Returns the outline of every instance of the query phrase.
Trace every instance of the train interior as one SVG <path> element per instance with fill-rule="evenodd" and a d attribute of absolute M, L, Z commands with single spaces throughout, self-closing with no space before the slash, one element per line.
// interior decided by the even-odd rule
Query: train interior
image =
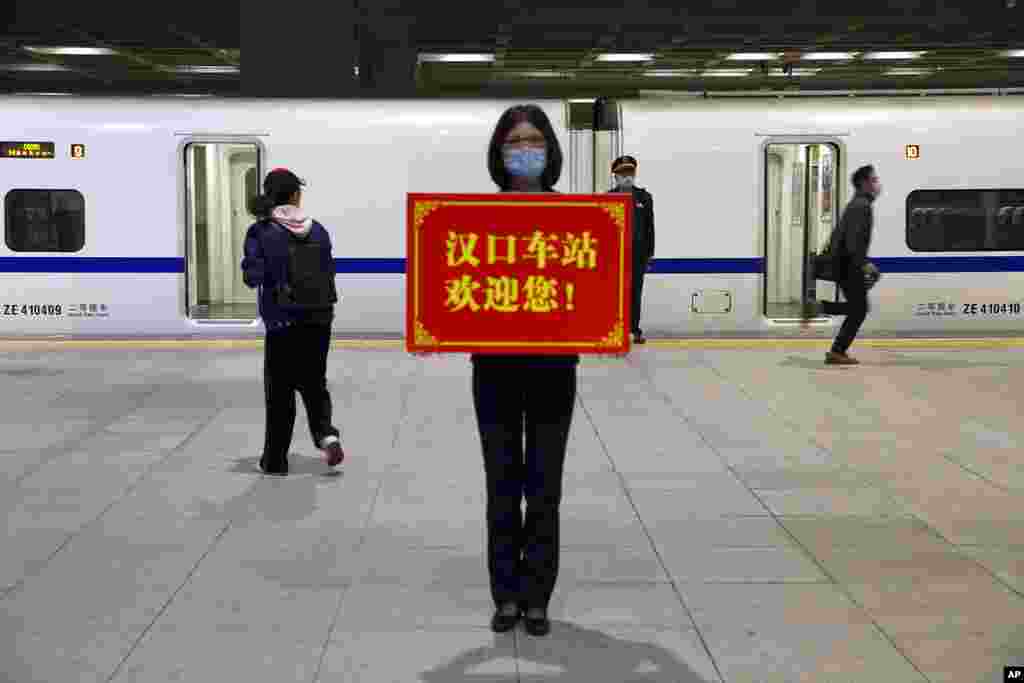
<path fill-rule="evenodd" d="M 837 294 L 834 283 L 814 280 L 809 271 L 810 253 L 819 253 L 827 244 L 839 217 L 836 193 L 839 164 L 839 148 L 831 143 L 768 144 L 766 148 L 765 245 L 764 311 L 766 317 L 777 321 L 802 320 L 802 306 L 805 301 L 836 298 Z"/>
<path fill-rule="evenodd" d="M 249 199 L 259 192 L 259 148 L 254 144 L 222 143 L 191 143 L 185 147 L 186 184 L 188 198 L 186 244 L 187 253 L 186 278 L 186 314 L 193 320 L 205 322 L 251 322 L 258 317 L 257 292 L 244 284 L 240 268 L 246 232 L 252 221 L 247 205 Z"/>

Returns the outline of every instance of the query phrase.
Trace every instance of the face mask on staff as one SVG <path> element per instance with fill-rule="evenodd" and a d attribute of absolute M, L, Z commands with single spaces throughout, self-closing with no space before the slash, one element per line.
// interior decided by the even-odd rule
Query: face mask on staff
<path fill-rule="evenodd" d="M 629 190 L 633 188 L 635 184 L 635 177 L 629 176 L 615 175 L 614 178 L 617 187 L 623 190 Z"/>

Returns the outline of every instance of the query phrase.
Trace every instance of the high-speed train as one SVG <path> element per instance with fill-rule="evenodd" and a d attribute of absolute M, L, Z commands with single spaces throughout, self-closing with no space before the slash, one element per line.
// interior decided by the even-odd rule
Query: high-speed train
<path fill-rule="evenodd" d="M 0 337 L 242 337 L 262 335 L 254 291 L 244 285 L 239 267 L 244 236 L 253 219 L 245 209 L 269 168 L 287 166 L 307 181 L 302 205 L 331 232 L 338 269 L 337 336 L 397 336 L 404 334 L 406 192 L 495 192 L 486 169 L 486 149 L 493 127 L 510 100 L 276 100 L 13 96 L 0 97 L 0 178 L 4 239 L 0 247 Z M 798 334 L 802 301 L 836 297 L 834 286 L 808 275 L 809 255 L 823 246 L 852 194 L 849 176 L 859 165 L 874 164 L 882 180 L 870 257 L 885 275 L 874 291 L 864 335 L 988 336 L 1024 333 L 1024 97 L 997 92 L 932 96 L 780 97 L 655 96 L 614 101 L 539 101 L 552 120 L 567 160 L 556 191 L 605 193 L 611 185 L 609 162 L 620 153 L 638 158 L 638 183 L 655 197 L 655 261 L 645 283 L 642 326 L 651 337 L 784 336 Z M 831 337 L 842 318 L 814 321 L 814 334 Z"/>

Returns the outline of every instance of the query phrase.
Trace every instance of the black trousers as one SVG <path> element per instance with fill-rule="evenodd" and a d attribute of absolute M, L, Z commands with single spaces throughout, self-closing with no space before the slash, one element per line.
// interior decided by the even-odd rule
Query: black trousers
<path fill-rule="evenodd" d="M 576 393 L 576 367 L 536 367 L 517 364 L 473 366 L 473 395 L 483 452 L 487 484 L 488 564 L 492 596 L 496 606 L 506 602 L 515 602 L 524 608 L 548 606 L 556 582 L 559 565 L 559 506 L 561 501 L 563 468 Z M 520 507 L 524 496 L 526 501 L 525 521 Z"/>
<path fill-rule="evenodd" d="M 822 309 L 826 313 L 832 315 L 846 315 L 845 319 L 835 340 L 832 347 L 833 352 L 845 354 L 853 342 L 869 311 L 867 288 L 862 274 L 852 274 L 843 278 L 838 284 L 846 301 L 841 303 L 833 302 L 826 302 Z"/>
<path fill-rule="evenodd" d="M 323 438 L 329 435 L 340 436 L 339 431 L 332 426 L 332 406 L 326 380 L 326 363 L 330 343 L 331 327 L 322 325 L 294 325 L 270 332 L 266 334 L 264 377 L 266 412 L 265 444 L 262 459 L 265 470 L 277 472 L 288 471 L 287 453 L 292 441 L 296 412 L 295 391 L 299 392 L 305 405 L 312 439 L 316 448 L 320 447 Z"/>
<path fill-rule="evenodd" d="M 649 262 L 647 256 L 633 259 L 632 287 L 631 316 L 631 332 L 635 334 L 641 333 L 640 323 L 642 306 L 642 295 L 644 278 Z"/>

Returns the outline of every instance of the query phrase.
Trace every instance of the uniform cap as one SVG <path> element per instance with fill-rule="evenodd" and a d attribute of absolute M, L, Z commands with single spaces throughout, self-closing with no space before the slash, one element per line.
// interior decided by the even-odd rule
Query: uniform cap
<path fill-rule="evenodd" d="M 621 170 L 634 170 L 637 168 L 638 164 L 634 157 L 626 155 L 618 157 L 612 164 L 612 172 L 616 173 Z"/>

